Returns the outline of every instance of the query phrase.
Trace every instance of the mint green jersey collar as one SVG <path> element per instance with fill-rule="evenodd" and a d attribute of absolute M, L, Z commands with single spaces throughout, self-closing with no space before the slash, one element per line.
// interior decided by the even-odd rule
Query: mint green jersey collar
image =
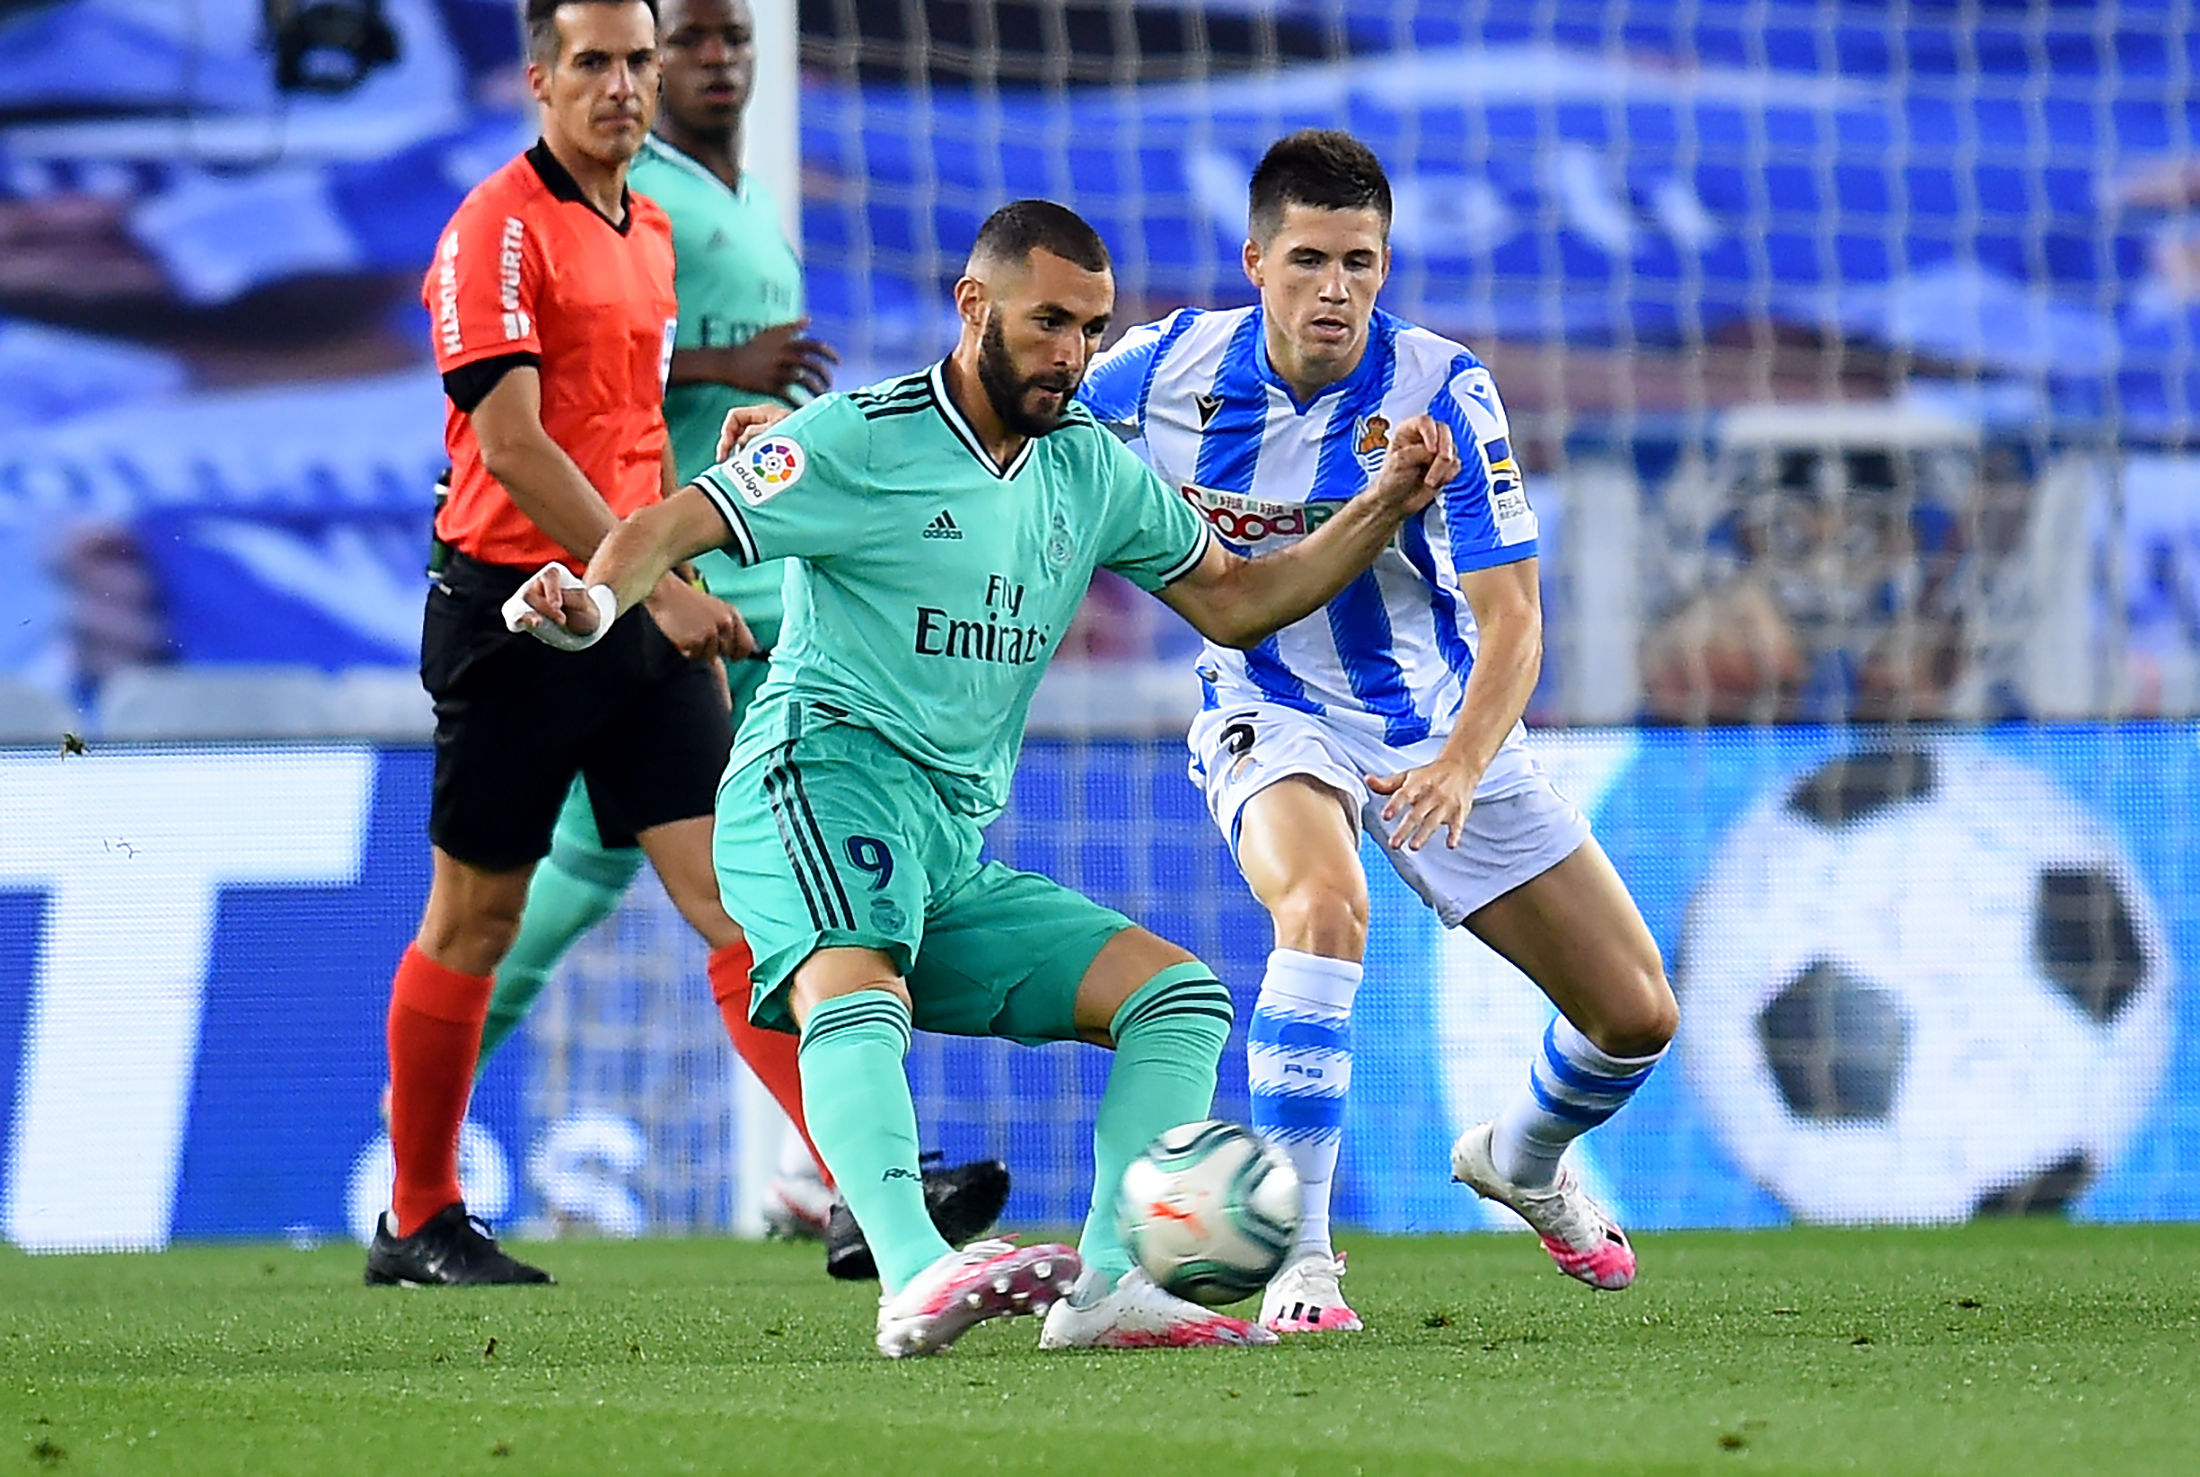
<path fill-rule="evenodd" d="M 747 200 L 750 172 L 743 167 L 740 187 L 730 187 L 719 175 L 697 160 L 652 132 L 645 135 L 642 151 L 660 162 L 683 171 L 739 200 Z"/>
<path fill-rule="evenodd" d="M 944 370 L 947 361 L 943 359 L 931 368 L 927 376 L 935 406 L 944 420 L 957 437 L 991 474 L 1003 481 L 1012 481 L 1030 460 L 1037 438 L 1026 438 L 1022 447 L 1005 468 L 998 463 L 952 401 L 945 379 Z"/>

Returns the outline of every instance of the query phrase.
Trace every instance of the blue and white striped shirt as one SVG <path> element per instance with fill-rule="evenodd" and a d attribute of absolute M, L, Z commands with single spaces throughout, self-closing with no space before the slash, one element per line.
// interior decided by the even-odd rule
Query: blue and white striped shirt
<path fill-rule="evenodd" d="M 1475 621 L 1459 586 L 1460 573 L 1534 557 L 1539 528 L 1509 444 L 1506 416 L 1489 371 L 1468 349 L 1378 309 L 1365 353 L 1352 374 L 1302 406 L 1268 363 L 1258 306 L 1226 311 L 1184 310 L 1129 332 L 1091 367 L 1080 397 L 1103 420 L 1136 426 L 1152 468 L 1194 506 L 1229 547 L 1249 555 L 1272 552 L 1308 534 L 1373 480 L 1393 427 L 1423 412 L 1450 426 L 1463 470 L 1426 513 L 1408 522 L 1378 561 L 1325 607 L 1247 652 L 1207 645 L 1199 662 L 1209 707 L 1264 700 L 1377 733 L 1393 749 L 1433 748 L 1453 727 L 1478 645 Z M 1534 773 L 1517 727 L 1481 783 L 1482 799 L 1510 793 Z"/>

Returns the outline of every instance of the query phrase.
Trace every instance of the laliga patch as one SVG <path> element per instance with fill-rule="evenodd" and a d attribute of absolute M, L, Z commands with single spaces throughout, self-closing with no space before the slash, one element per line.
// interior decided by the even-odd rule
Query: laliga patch
<path fill-rule="evenodd" d="M 796 484 L 806 471 L 806 457 L 798 444 L 782 436 L 767 436 L 738 451 L 728 467 L 744 501 L 751 506 L 759 506 Z"/>

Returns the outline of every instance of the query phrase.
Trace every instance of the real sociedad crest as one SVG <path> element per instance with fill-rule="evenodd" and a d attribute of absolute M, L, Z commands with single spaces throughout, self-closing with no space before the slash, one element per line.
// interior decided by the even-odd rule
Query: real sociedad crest
<path fill-rule="evenodd" d="M 1392 423 L 1385 417 L 1380 415 L 1357 417 L 1354 427 L 1354 457 L 1370 479 L 1378 473 L 1387 452 Z"/>

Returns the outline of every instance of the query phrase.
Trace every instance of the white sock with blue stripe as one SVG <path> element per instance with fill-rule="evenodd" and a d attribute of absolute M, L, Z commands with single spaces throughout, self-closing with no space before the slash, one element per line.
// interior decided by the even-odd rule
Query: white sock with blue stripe
<path fill-rule="evenodd" d="M 1302 1185 L 1302 1221 L 1295 1255 L 1333 1255 L 1329 1235 L 1331 1183 L 1338 1157 L 1351 1070 L 1350 1012 L 1364 970 L 1359 963 L 1278 948 L 1271 954 L 1248 1032 L 1248 1070 L 1254 1127 L 1289 1156 Z"/>
<path fill-rule="evenodd" d="M 1630 1060 L 1604 1054 L 1561 1014 L 1551 1024 L 1532 1063 L 1527 1084 L 1496 1120 L 1491 1153 L 1497 1171 L 1514 1184 L 1539 1189 L 1552 1184 L 1566 1148 L 1577 1138 L 1614 1115 L 1645 1082 L 1664 1052 Z"/>

